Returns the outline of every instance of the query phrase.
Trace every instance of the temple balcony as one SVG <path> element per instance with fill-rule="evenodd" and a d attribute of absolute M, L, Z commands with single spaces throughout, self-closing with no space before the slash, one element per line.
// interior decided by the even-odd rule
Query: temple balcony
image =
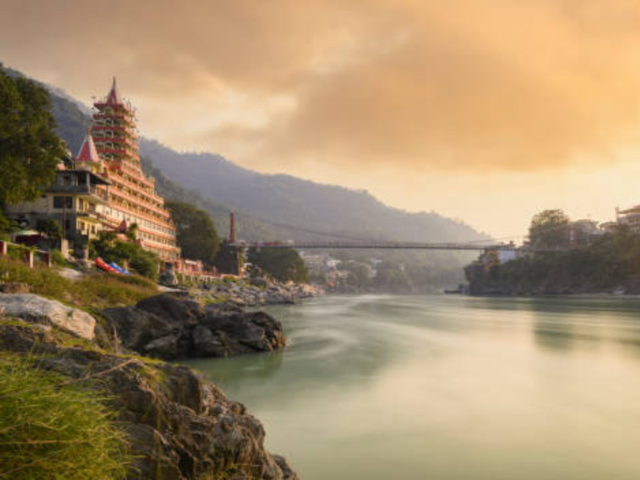
<path fill-rule="evenodd" d="M 121 103 L 117 104 L 111 103 L 107 101 L 109 99 L 106 98 L 94 103 L 94 106 L 100 110 L 106 109 L 118 111 L 122 111 L 132 116 L 134 115 L 134 110 L 130 103 Z"/>
<path fill-rule="evenodd" d="M 89 185 L 51 185 L 46 189 L 46 193 L 86 197 L 99 203 L 107 203 L 109 198 L 107 193 L 103 190 L 97 188 L 97 187 Z"/>
<path fill-rule="evenodd" d="M 138 135 L 134 133 L 132 129 L 116 125 L 102 125 L 94 124 L 91 128 L 92 132 L 115 131 L 124 134 L 128 138 L 134 140 L 138 138 Z M 99 136 L 99 133 L 95 135 Z"/>
<path fill-rule="evenodd" d="M 99 154 L 110 154 L 117 155 L 125 157 L 135 157 L 136 155 L 132 149 L 124 148 L 109 147 L 105 147 L 100 144 L 96 144 L 96 148 Z"/>
<path fill-rule="evenodd" d="M 120 122 L 121 126 L 127 126 L 132 128 L 135 127 L 135 121 L 127 115 L 116 113 L 109 114 L 105 113 L 97 113 L 92 115 L 94 119 L 105 120 L 111 120 Z"/>
<path fill-rule="evenodd" d="M 141 201 L 139 197 L 134 196 L 119 188 L 112 188 L 110 192 L 111 197 L 119 199 L 128 202 L 132 211 L 139 210 L 144 207 L 148 212 L 143 211 L 137 212 L 140 214 L 146 216 L 153 221 L 171 226 L 169 223 L 170 215 L 168 211 L 148 205 Z"/>
<path fill-rule="evenodd" d="M 93 139 L 96 145 L 109 142 L 127 146 L 132 150 L 138 147 L 134 142 L 127 138 L 122 136 L 110 136 L 106 134 L 109 132 L 101 132 L 98 134 L 93 135 Z"/>

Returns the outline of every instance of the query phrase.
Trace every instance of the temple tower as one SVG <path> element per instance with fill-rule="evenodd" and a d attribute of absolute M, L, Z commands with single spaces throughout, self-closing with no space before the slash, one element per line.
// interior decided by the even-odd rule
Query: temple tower
<path fill-rule="evenodd" d="M 90 131 L 96 151 L 104 165 L 103 175 L 111 181 L 108 204 L 103 210 L 103 220 L 108 227 L 116 229 L 123 224 L 138 224 L 138 240 L 145 249 L 151 251 L 168 263 L 180 259 L 180 251 L 176 243 L 176 229 L 169 212 L 164 206 L 164 200 L 155 191 L 154 179 L 146 176 L 142 171 L 138 150 L 135 113 L 130 103 L 123 100 L 119 92 L 115 78 L 107 97 L 94 103 L 95 111 Z"/>

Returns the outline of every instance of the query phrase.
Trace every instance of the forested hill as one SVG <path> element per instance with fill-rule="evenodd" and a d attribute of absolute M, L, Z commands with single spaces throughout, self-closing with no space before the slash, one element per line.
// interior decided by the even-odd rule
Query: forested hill
<path fill-rule="evenodd" d="M 141 156 L 146 159 L 145 168 L 157 178 L 159 191 L 169 198 L 190 201 L 210 212 L 223 236 L 227 225 L 227 214 L 230 209 L 244 213 L 239 221 L 242 235 L 247 239 L 266 238 L 270 239 L 310 238 L 310 230 L 368 239 L 392 239 L 414 241 L 467 241 L 487 238 L 466 224 L 432 213 L 410 213 L 387 206 L 366 192 L 312 182 L 286 175 L 270 175 L 257 173 L 240 167 L 218 155 L 206 153 L 179 153 L 154 141 L 142 138 L 140 142 Z M 73 152 L 77 151 L 89 124 L 88 111 L 59 89 L 47 86 L 52 96 L 53 113 L 59 126 L 59 133 Z M 289 230 L 273 223 L 297 226 L 302 230 Z"/>
<path fill-rule="evenodd" d="M 179 153 L 154 141 L 143 139 L 141 143 L 141 151 L 170 178 L 183 185 L 188 185 L 207 197 L 266 221 L 295 226 L 343 235 L 375 239 L 391 239 L 417 241 L 462 241 L 486 238 L 466 224 L 432 213 L 410 213 L 387 206 L 366 192 L 353 190 L 338 186 L 321 184 L 286 175 L 269 175 L 257 173 L 240 167 L 218 155 L 203 153 Z M 298 238 L 305 233 L 299 231 L 294 233 Z"/>

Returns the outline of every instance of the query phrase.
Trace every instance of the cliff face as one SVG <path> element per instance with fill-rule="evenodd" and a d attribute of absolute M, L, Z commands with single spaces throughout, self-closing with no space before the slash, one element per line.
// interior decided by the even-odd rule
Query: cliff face
<path fill-rule="evenodd" d="M 120 413 L 119 418 L 130 441 L 134 462 L 129 478 L 174 480 L 209 478 L 293 480 L 298 478 L 284 458 L 270 453 L 264 448 L 265 431 L 259 421 L 247 412 L 242 404 L 228 399 L 220 389 L 204 380 L 190 368 L 134 357 L 111 354 L 92 348 L 68 347 L 61 344 L 52 331 L 32 326 L 7 322 L 0 324 L 0 349 L 23 354 L 36 359 L 36 367 L 56 372 L 74 381 L 92 381 L 97 390 L 107 394 Z"/>

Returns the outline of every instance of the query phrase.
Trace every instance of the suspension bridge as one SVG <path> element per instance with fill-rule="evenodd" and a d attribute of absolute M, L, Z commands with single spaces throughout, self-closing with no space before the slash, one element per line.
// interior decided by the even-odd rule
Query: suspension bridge
<path fill-rule="evenodd" d="M 271 249 L 281 249 L 290 248 L 304 250 L 355 249 L 398 250 L 479 251 L 510 251 L 523 250 L 534 253 L 554 253 L 567 251 L 567 248 L 545 248 L 519 247 L 512 241 L 508 243 L 498 243 L 494 240 L 476 240 L 465 242 L 415 242 L 393 241 L 378 241 L 362 239 L 306 229 L 302 229 L 294 226 L 272 223 L 276 226 L 283 227 L 293 230 L 300 230 L 304 233 L 343 239 L 339 240 L 316 241 L 307 240 L 267 241 L 236 241 L 235 218 L 232 212 L 230 219 L 230 226 L 229 245 L 240 248 Z"/>

